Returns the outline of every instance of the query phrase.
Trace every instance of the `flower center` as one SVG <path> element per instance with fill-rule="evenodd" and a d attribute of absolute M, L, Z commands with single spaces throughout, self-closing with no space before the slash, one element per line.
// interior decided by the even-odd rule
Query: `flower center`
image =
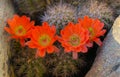
<path fill-rule="evenodd" d="M 45 35 L 41 35 L 38 40 L 39 44 L 43 46 L 45 46 L 49 45 L 49 44 L 51 40 L 52 39 L 48 36 L 50 35 L 43 34 Z"/>
<path fill-rule="evenodd" d="M 94 31 L 92 27 L 88 28 L 89 31 L 90 32 L 90 36 L 94 36 Z"/>
<path fill-rule="evenodd" d="M 69 42 L 72 46 L 76 46 L 80 44 L 80 39 L 78 35 L 72 34 L 74 35 L 70 36 Z"/>
<path fill-rule="evenodd" d="M 26 31 L 23 26 L 19 25 L 21 26 L 16 27 L 15 31 L 16 35 L 21 36 L 27 33 L 26 32 Z"/>

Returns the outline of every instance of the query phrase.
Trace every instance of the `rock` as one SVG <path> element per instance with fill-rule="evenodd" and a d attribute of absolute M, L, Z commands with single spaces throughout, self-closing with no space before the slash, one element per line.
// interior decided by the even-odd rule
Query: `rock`
<path fill-rule="evenodd" d="M 91 69 L 87 74 L 85 77 L 120 77 L 120 15 L 115 21 L 112 28 L 106 37 L 103 43 L 103 46 L 98 49 L 98 51 L 97 56 Z"/>
<path fill-rule="evenodd" d="M 14 11 L 10 2 L 10 0 L 0 0 L 0 77 L 9 77 L 8 70 L 8 59 L 9 45 L 7 39 L 8 38 L 7 34 L 4 30 L 4 26 L 6 26 L 6 20 L 12 16 L 14 12 Z"/>

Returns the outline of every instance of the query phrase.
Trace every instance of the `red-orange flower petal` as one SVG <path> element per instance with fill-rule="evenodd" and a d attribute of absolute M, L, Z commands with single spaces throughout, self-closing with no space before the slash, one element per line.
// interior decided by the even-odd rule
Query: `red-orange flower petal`
<path fill-rule="evenodd" d="M 22 41 L 30 36 L 30 31 L 34 26 L 34 21 L 31 21 L 30 23 L 30 18 L 25 16 L 26 15 L 21 16 L 21 17 L 17 15 L 13 15 L 15 16 L 11 19 L 8 19 L 7 24 L 8 22 L 9 27 L 5 27 L 4 29 L 10 34 L 11 34 L 11 36 L 12 38 L 20 40 L 21 45 L 24 46 L 24 44 L 22 44 L 26 42 Z"/>
<path fill-rule="evenodd" d="M 25 40 L 24 39 L 20 39 L 20 43 L 23 48 L 25 45 Z"/>
<path fill-rule="evenodd" d="M 47 49 L 47 53 L 53 53 L 54 51 L 54 46 L 49 46 Z"/>
<path fill-rule="evenodd" d="M 6 27 L 3 28 L 10 34 L 14 34 L 12 30 L 10 28 Z"/>
<path fill-rule="evenodd" d="M 100 47 L 102 44 L 102 43 L 100 39 L 98 38 L 94 39 L 94 40 Z"/>
<path fill-rule="evenodd" d="M 56 35 L 55 37 L 56 30 L 54 26 L 50 26 L 47 22 L 43 22 L 42 26 L 38 26 L 34 27 L 34 28 L 31 33 L 31 39 L 27 44 L 30 48 L 34 48 L 39 49 L 39 55 L 37 56 L 42 57 L 44 57 L 41 55 L 47 52 L 48 53 L 53 53 L 55 50 L 56 49 L 54 45 L 53 44 L 56 40 Z"/>
<path fill-rule="evenodd" d="M 90 35 L 89 42 L 88 43 L 90 43 L 91 42 L 92 43 L 93 41 L 96 42 L 98 45 L 101 45 L 102 42 L 100 41 L 100 38 L 98 37 L 103 36 L 105 34 L 106 30 L 102 28 L 104 27 L 104 23 L 101 22 L 100 21 L 99 19 L 93 19 L 88 17 L 88 16 L 84 16 L 84 18 L 83 19 L 80 19 L 78 20 L 79 21 L 79 23 L 85 29 L 89 31 L 89 35 Z M 90 44 L 89 44 L 90 45 Z M 90 46 L 89 46 L 90 47 Z"/>
<path fill-rule="evenodd" d="M 88 41 L 89 37 L 89 32 L 83 28 L 82 28 L 80 24 L 76 23 L 78 24 L 74 24 L 71 22 L 69 23 L 68 24 L 68 25 L 63 28 L 65 29 L 61 30 L 61 37 L 58 37 L 59 41 L 60 41 L 62 46 L 65 48 L 65 52 L 73 52 L 73 54 L 74 58 L 75 58 L 74 54 L 75 55 L 74 53 L 79 52 L 87 52 L 86 42 Z"/>
<path fill-rule="evenodd" d="M 45 50 L 41 50 L 37 49 L 36 56 L 35 55 L 36 58 L 40 57 L 44 57 L 46 53 Z"/>

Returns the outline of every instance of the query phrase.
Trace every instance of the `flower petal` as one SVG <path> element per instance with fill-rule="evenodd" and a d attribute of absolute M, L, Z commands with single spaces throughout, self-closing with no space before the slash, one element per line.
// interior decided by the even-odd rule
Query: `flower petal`
<path fill-rule="evenodd" d="M 106 30 L 104 30 L 100 31 L 97 35 L 97 37 L 103 36 L 105 34 Z"/>
<path fill-rule="evenodd" d="M 53 53 L 54 51 L 54 46 L 49 46 L 47 49 L 47 53 Z"/>
<path fill-rule="evenodd" d="M 10 34 L 13 34 L 12 30 L 10 28 L 6 27 L 4 27 L 5 31 L 6 31 Z"/>
<path fill-rule="evenodd" d="M 82 46 L 81 52 L 84 53 L 85 53 L 89 50 L 88 49 L 86 46 Z"/>
<path fill-rule="evenodd" d="M 20 39 L 20 43 L 23 48 L 25 45 L 25 40 L 24 39 Z"/>
<path fill-rule="evenodd" d="M 98 38 L 94 39 L 95 42 L 96 43 L 100 46 L 102 45 L 102 41 Z"/>
<path fill-rule="evenodd" d="M 67 47 L 65 47 L 64 51 L 68 53 L 71 52 L 71 48 Z"/>
<path fill-rule="evenodd" d="M 46 53 L 45 50 L 41 50 L 37 49 L 36 56 L 35 55 L 36 58 L 40 57 L 44 57 Z"/>
<path fill-rule="evenodd" d="M 60 52 L 60 49 L 55 46 L 54 47 L 54 51 L 56 52 Z"/>
<path fill-rule="evenodd" d="M 92 47 L 93 45 L 93 43 L 91 42 L 89 42 L 87 43 L 86 44 L 87 47 Z"/>
<path fill-rule="evenodd" d="M 33 48 L 37 48 L 38 46 L 34 43 L 31 41 L 29 41 L 24 44 L 29 46 L 27 47 Z"/>

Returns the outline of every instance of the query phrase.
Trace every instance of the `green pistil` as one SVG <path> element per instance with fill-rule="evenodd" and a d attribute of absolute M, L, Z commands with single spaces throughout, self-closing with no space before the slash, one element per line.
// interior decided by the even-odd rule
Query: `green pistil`
<path fill-rule="evenodd" d="M 73 36 L 70 36 L 69 43 L 73 46 L 78 46 L 80 44 L 80 40 L 79 36 L 75 35 L 71 35 Z"/>
<path fill-rule="evenodd" d="M 51 40 L 52 39 L 48 36 L 50 35 L 43 35 L 41 36 L 40 36 L 38 41 L 40 45 L 45 46 L 49 45 L 49 44 Z"/>
<path fill-rule="evenodd" d="M 89 31 L 91 36 L 95 35 L 94 34 L 94 32 L 93 28 L 89 27 L 91 28 L 88 28 Z"/>
<path fill-rule="evenodd" d="M 21 25 L 17 27 L 16 27 L 15 31 L 16 35 L 21 36 L 26 34 L 26 31 L 22 25 Z"/>

